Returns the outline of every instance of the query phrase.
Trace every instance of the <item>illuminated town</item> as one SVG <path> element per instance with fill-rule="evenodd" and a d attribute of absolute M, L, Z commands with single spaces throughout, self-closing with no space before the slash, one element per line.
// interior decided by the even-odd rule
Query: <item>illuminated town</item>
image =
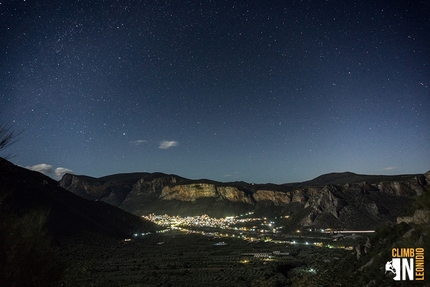
<path fill-rule="evenodd" d="M 159 215 L 151 214 L 142 216 L 143 218 L 156 224 L 164 228 L 161 232 L 167 232 L 173 230 L 181 231 L 187 233 L 194 233 L 217 238 L 237 238 L 253 242 L 267 242 L 287 244 L 296 244 L 322 247 L 335 248 L 352 249 L 352 246 L 345 246 L 345 244 L 339 244 L 338 240 L 342 240 L 350 242 L 360 236 L 359 233 L 370 233 L 374 230 L 362 231 L 334 231 L 329 228 L 325 229 L 312 229 L 296 230 L 291 233 L 286 233 L 282 232 L 283 226 L 277 226 L 275 222 L 263 217 L 252 217 L 253 211 L 244 215 L 221 218 L 214 218 L 207 215 L 182 217 L 180 216 Z M 141 236 L 137 232 L 134 237 Z"/>

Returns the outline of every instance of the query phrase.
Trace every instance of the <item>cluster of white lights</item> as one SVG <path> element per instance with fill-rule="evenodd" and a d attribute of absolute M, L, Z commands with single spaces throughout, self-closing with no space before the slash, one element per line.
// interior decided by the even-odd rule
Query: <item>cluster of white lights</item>
<path fill-rule="evenodd" d="M 191 216 L 183 217 L 179 216 L 159 215 L 152 214 L 141 216 L 144 218 L 158 225 L 165 227 L 175 227 L 179 226 L 186 227 L 208 227 L 224 229 L 238 229 L 231 226 L 236 224 L 254 221 L 265 220 L 262 218 L 250 218 L 240 219 L 240 216 L 220 218 L 212 218 L 207 215 L 195 216 Z M 253 213 L 249 213 L 248 215 Z"/>

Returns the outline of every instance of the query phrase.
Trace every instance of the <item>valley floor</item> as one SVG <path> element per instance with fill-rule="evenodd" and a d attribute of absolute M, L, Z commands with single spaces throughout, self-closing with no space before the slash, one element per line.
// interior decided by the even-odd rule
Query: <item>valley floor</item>
<path fill-rule="evenodd" d="M 59 250 L 61 259 L 66 262 L 68 267 L 65 272 L 64 281 L 65 286 L 286 286 L 295 283 L 290 279 L 301 273 L 308 273 L 317 272 L 311 267 L 320 262 L 334 260 L 352 252 L 340 249 L 331 249 L 312 246 L 295 246 L 265 242 L 251 243 L 240 239 L 207 237 L 195 234 L 186 234 L 176 231 L 160 234 L 150 234 L 131 241 L 98 237 L 89 234 L 84 237 L 64 238 L 59 242 Z"/>

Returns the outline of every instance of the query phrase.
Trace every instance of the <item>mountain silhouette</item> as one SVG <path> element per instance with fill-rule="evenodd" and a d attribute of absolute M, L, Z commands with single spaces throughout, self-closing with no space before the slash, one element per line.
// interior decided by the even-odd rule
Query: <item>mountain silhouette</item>
<path fill-rule="evenodd" d="M 88 200 L 74 194 L 60 187 L 58 183 L 50 178 L 40 173 L 28 170 L 15 165 L 0 157 L 0 201 L 2 210 L 8 214 L 14 214 L 21 215 L 29 212 L 33 210 L 44 211 L 47 215 L 47 228 L 55 235 L 73 235 L 83 232 L 92 232 L 114 237 L 123 238 L 127 237 L 136 232 L 156 231 L 157 227 L 153 224 L 118 208 L 103 202 Z"/>

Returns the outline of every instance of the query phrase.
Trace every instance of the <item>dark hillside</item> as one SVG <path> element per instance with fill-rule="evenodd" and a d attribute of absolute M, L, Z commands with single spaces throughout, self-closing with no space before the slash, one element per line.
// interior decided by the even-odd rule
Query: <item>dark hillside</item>
<path fill-rule="evenodd" d="M 126 237 L 137 231 L 151 231 L 156 229 L 155 225 L 115 207 L 102 202 L 92 201 L 84 199 L 60 187 L 57 182 L 42 174 L 16 166 L 4 159 L 0 157 L 0 196 L 2 199 L 2 209 L 9 213 L 20 214 L 24 214 L 33 210 L 39 210 L 47 212 L 47 224 L 50 231 L 55 235 L 60 235 L 75 234 L 81 232 L 92 232 L 121 238 Z"/>

